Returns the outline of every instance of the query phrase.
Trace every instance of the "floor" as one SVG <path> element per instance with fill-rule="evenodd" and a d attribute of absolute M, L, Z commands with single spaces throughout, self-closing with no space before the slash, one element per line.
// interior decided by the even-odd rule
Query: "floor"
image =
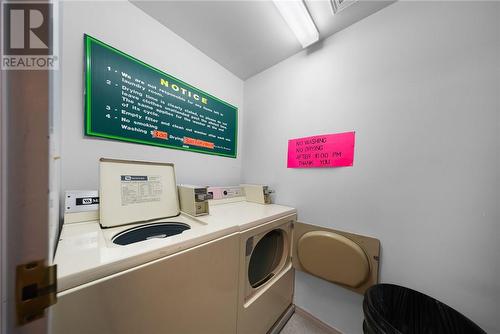
<path fill-rule="evenodd" d="M 286 324 L 281 331 L 280 334 L 331 334 L 331 332 L 326 330 L 318 325 L 307 318 L 295 312 Z"/>

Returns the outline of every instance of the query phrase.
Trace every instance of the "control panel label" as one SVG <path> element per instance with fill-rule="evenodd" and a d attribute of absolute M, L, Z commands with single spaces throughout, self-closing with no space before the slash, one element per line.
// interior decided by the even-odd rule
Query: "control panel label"
<path fill-rule="evenodd" d="M 162 192 L 161 176 L 148 176 L 126 175 L 121 175 L 121 200 L 122 206 L 133 204 L 149 202 L 156 202 L 161 200 Z"/>

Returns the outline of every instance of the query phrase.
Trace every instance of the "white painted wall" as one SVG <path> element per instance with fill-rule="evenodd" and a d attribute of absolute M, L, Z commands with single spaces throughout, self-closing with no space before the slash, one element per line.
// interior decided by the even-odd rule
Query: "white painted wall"
<path fill-rule="evenodd" d="M 98 161 L 100 157 L 168 162 L 175 164 L 178 183 L 204 184 L 238 184 L 241 173 L 241 162 L 243 82 L 224 68 L 127 1 L 117 1 L 75 2 L 71 1 L 62 3 L 62 82 L 61 151 L 62 163 L 61 190 L 78 189 L 98 189 Z M 141 60 L 166 72 L 239 108 L 238 158 L 235 159 L 102 139 L 84 137 L 83 85 L 83 36 L 85 32 Z"/>
<path fill-rule="evenodd" d="M 500 263 L 499 223 L 500 219 L 500 157 L 500 2 L 398 2 L 333 36 L 311 50 L 302 52 L 245 81 L 243 182 L 270 183 L 277 191 L 276 202 L 297 207 L 300 221 L 377 237 L 382 245 L 380 280 L 410 287 L 434 296 L 468 316 L 490 333 L 499 333 Z M 296 284 L 296 304 L 344 333 L 362 333 L 362 296 L 298 272 Z M 355 166 L 351 168 L 323 169 L 286 169 L 287 140 L 291 138 L 356 130 Z"/>

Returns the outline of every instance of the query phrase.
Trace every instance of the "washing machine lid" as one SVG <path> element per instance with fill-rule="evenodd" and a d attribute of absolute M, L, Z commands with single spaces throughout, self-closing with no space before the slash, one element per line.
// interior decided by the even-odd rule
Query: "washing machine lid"
<path fill-rule="evenodd" d="M 100 210 L 99 214 L 101 227 L 110 227 L 171 217 L 179 215 L 180 211 L 175 176 L 174 165 L 169 163 L 159 163 L 109 159 L 101 158 L 99 171 L 100 175 L 99 193 L 100 197 Z"/>

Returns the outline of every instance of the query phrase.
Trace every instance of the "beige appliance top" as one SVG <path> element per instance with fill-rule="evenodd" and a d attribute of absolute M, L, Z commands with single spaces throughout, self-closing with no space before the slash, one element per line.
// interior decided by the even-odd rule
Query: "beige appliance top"
<path fill-rule="evenodd" d="M 100 162 L 100 182 L 99 186 L 100 204 L 100 224 L 104 227 L 111 227 L 133 223 L 146 222 L 152 220 L 176 216 L 180 213 L 174 168 L 173 164 L 108 159 L 102 158 Z"/>
<path fill-rule="evenodd" d="M 155 238 L 121 247 L 110 247 L 106 240 L 126 226 L 109 229 L 102 229 L 97 218 L 78 221 L 80 223 L 64 223 L 59 240 L 54 262 L 58 267 L 58 291 L 61 292 L 123 271 L 191 248 L 240 231 L 247 230 L 296 213 L 294 208 L 274 204 L 264 205 L 241 201 L 236 203 L 220 204 L 210 208 L 210 214 L 194 218 L 181 213 L 180 216 L 165 220 L 180 222 L 190 225 L 191 229 L 180 234 L 167 238 Z"/>

